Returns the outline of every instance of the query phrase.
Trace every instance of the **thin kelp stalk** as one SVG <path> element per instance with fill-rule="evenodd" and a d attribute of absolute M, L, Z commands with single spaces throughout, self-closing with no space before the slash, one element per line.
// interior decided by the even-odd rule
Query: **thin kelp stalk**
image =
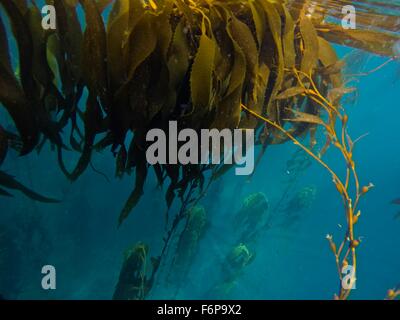
<path fill-rule="evenodd" d="M 166 259 L 168 255 L 168 251 L 172 240 L 176 236 L 176 231 L 178 228 L 185 220 L 190 218 L 189 214 L 191 209 L 195 208 L 199 201 L 204 197 L 205 193 L 202 192 L 196 196 L 193 195 L 193 191 L 197 188 L 196 183 L 192 181 L 190 184 L 189 188 L 185 193 L 180 196 L 181 200 L 180 207 L 178 212 L 175 216 L 172 222 L 171 226 L 167 232 L 164 238 L 164 243 L 159 256 L 154 259 L 158 262 L 153 269 L 152 276 L 155 280 L 160 270 L 160 268 L 164 267 Z M 165 227 L 168 228 L 168 223 Z M 210 186 L 208 184 L 207 188 Z M 168 212 L 167 215 L 168 218 Z"/>
<path fill-rule="evenodd" d="M 340 194 L 342 198 L 348 227 L 343 240 L 338 250 L 331 235 L 327 236 L 331 249 L 334 254 L 341 283 L 338 299 L 347 299 L 355 282 L 357 266 L 356 249 L 361 242 L 354 237 L 354 226 L 357 222 L 361 212 L 356 210 L 361 196 L 368 192 L 372 185 L 366 186 L 360 189 L 360 185 L 353 156 L 354 143 L 347 133 L 348 115 L 340 113 L 340 110 L 325 98 L 323 97 L 311 76 L 294 68 L 293 72 L 303 90 L 297 92 L 316 102 L 327 112 L 329 123 L 325 123 L 321 118 L 314 118 L 309 115 L 298 113 L 294 121 L 307 122 L 313 121 L 324 127 L 331 142 L 340 151 L 344 158 L 346 165 L 346 176 L 344 180 L 340 178 L 336 172 L 313 151 L 302 143 L 281 125 L 251 110 L 242 104 L 242 109 L 259 119 L 264 121 L 287 136 L 294 144 L 298 146 L 328 171 L 331 175 L 337 190 Z M 342 271 L 349 263 L 349 256 L 351 256 L 351 264 L 353 268 L 352 278 L 346 289 L 342 285 Z M 354 181 L 355 187 L 354 197 L 350 193 L 350 181 L 351 175 Z M 333 119 L 337 117 L 341 120 L 341 129 L 337 130 Z M 308 89 L 301 78 L 302 75 L 311 85 L 311 89 Z"/>

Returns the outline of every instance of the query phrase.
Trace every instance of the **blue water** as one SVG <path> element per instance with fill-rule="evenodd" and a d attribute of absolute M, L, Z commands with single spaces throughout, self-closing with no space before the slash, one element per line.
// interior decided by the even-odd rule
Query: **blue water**
<path fill-rule="evenodd" d="M 16 176 L 21 182 L 39 192 L 63 200 L 60 204 L 44 205 L 30 200 L 16 193 L 14 198 L 0 198 L 0 223 L 9 240 L 10 259 L 3 263 L 6 274 L 0 274 L 0 293 L 7 298 L 28 299 L 111 299 L 122 264 L 124 251 L 139 241 L 149 244 L 151 256 L 159 254 L 165 232 L 165 190 L 157 189 L 154 174 L 147 180 L 145 195 L 124 224 L 117 229 L 118 214 L 133 187 L 134 177 L 125 176 L 122 180 L 114 179 L 114 159 L 110 151 L 94 155 L 93 165 L 112 179 L 108 183 L 105 178 L 89 169 L 78 181 L 72 184 L 63 176 L 57 165 L 56 155 L 47 144 L 40 155 L 34 153 L 21 159 L 11 151 L 1 169 Z M 368 133 L 357 145 L 354 154 L 362 186 L 372 182 L 376 187 L 363 198 L 360 207 L 362 214 L 355 230 L 356 236 L 362 239 L 358 252 L 358 268 L 356 288 L 350 296 L 355 299 L 384 299 L 387 290 L 400 284 L 400 241 L 399 237 L 400 221 L 393 218 L 400 209 L 389 202 L 400 196 L 400 138 L 399 133 L 400 63 L 393 62 L 374 73 L 358 79 L 356 100 L 345 105 L 349 118 L 349 132 L 353 139 Z M 284 227 L 272 224 L 263 231 L 257 243 L 255 260 L 245 268 L 228 298 L 239 299 L 331 299 L 338 290 L 339 282 L 334 259 L 325 237 L 331 233 L 337 241 L 343 237 L 345 225 L 343 207 L 329 174 L 314 162 L 296 181 L 291 194 L 310 186 L 316 188 L 316 196 L 308 207 L 301 211 L 299 219 Z M 176 298 L 205 298 L 206 293 L 221 277 L 221 265 L 227 253 L 235 242 L 235 231 L 232 225 L 232 217 L 240 208 L 245 197 L 254 192 L 263 192 L 269 200 L 271 216 L 277 215 L 273 210 L 287 186 L 288 173 L 285 164 L 296 151 L 296 145 L 288 144 L 269 147 L 252 180 L 235 176 L 233 170 L 212 185 L 207 195 L 200 203 L 205 207 L 209 222 L 187 279 Z M 57 289 L 46 291 L 41 288 L 42 265 L 54 265 L 57 271 Z M 367 55 L 360 69 L 364 72 L 373 69 L 388 59 Z M 171 293 L 161 280 L 152 290 L 150 298 L 171 298 Z M 336 166 L 342 163 L 341 157 L 331 149 L 326 156 L 326 161 Z M 72 166 L 76 160 L 76 155 L 66 155 L 66 164 Z M 348 48 L 336 47 L 342 57 L 349 52 Z"/>

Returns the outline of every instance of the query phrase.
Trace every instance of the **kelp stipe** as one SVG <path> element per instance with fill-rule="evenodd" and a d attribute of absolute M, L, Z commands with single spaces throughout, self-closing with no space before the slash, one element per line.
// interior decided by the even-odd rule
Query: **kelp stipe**
<path fill-rule="evenodd" d="M 348 116 L 339 108 L 335 106 L 322 95 L 316 85 L 311 75 L 305 73 L 294 69 L 293 72 L 297 79 L 300 86 L 293 91 L 295 95 L 300 94 L 306 96 L 320 105 L 321 109 L 326 112 L 328 119 L 326 122 L 322 118 L 304 113 L 295 112 L 295 118 L 287 120 L 291 121 L 315 123 L 323 127 L 329 139 L 329 143 L 336 147 L 341 153 L 345 161 L 346 171 L 346 177 L 340 178 L 322 158 L 302 143 L 287 130 L 277 123 L 267 118 L 252 111 L 242 104 L 242 107 L 245 111 L 258 118 L 264 121 L 284 134 L 327 170 L 331 174 L 333 182 L 343 201 L 346 218 L 348 226 L 344 238 L 341 242 L 338 249 L 331 235 L 327 236 L 332 251 L 335 257 L 340 281 L 340 290 L 337 297 L 340 299 L 346 299 L 349 295 L 355 280 L 357 267 L 356 250 L 360 243 L 354 234 L 354 225 L 356 224 L 361 213 L 357 208 L 360 198 L 373 187 L 372 183 L 361 188 L 360 185 L 353 156 L 354 143 L 351 139 L 347 132 Z M 342 283 L 343 276 L 342 271 L 350 262 L 354 271 L 353 276 L 347 289 L 343 288 Z M 355 186 L 354 193 L 350 189 L 350 179 L 353 178 Z M 341 124 L 341 128 L 337 129 L 335 125 L 337 117 Z"/>

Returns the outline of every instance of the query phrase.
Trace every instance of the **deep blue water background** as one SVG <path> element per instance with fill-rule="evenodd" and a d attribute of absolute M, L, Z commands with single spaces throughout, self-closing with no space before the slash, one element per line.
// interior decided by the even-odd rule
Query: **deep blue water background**
<path fill-rule="evenodd" d="M 41 193 L 62 199 L 62 203 L 53 206 L 36 203 L 16 193 L 14 198 L 0 198 L 0 225 L 6 228 L 16 244 L 17 254 L 6 263 L 9 273 L 0 276 L 16 279 L 0 290 L 5 297 L 23 299 L 110 299 L 114 290 L 122 262 L 123 252 L 138 241 L 147 242 L 153 255 L 158 255 L 164 234 L 165 190 L 157 189 L 154 175 L 147 181 L 145 194 L 140 203 L 121 228 L 117 229 L 118 214 L 133 187 L 134 177 L 126 177 L 122 180 L 113 179 L 109 182 L 89 169 L 76 183 L 70 184 L 58 168 L 55 154 L 47 144 L 40 156 L 35 153 L 21 159 L 11 152 L 1 169 L 17 176 L 21 182 Z M 384 299 L 387 290 L 400 283 L 400 242 L 399 235 L 400 221 L 393 218 L 400 209 L 389 202 L 400 196 L 400 139 L 399 135 L 400 63 L 392 62 L 384 68 L 368 76 L 359 78 L 357 101 L 345 105 L 350 118 L 349 133 L 354 138 L 369 133 L 357 145 L 354 155 L 362 184 L 374 183 L 375 187 L 361 202 L 362 217 L 356 227 L 356 236 L 363 237 L 358 252 L 357 288 L 350 296 L 355 299 Z M 343 206 L 328 173 L 314 163 L 297 181 L 294 192 L 308 186 L 314 186 L 317 191 L 316 198 L 308 209 L 302 211 L 300 220 L 285 228 L 272 226 L 264 232 L 258 242 L 256 260 L 245 269 L 230 297 L 244 299 L 331 299 L 339 286 L 334 259 L 325 238 L 326 234 L 333 234 L 335 239 L 340 239 L 345 231 L 339 227 L 345 224 Z M 220 276 L 219 267 L 233 241 L 231 218 L 240 208 L 244 197 L 254 192 L 263 192 L 269 198 L 270 208 L 274 207 L 285 189 L 287 180 L 286 163 L 297 149 L 290 143 L 269 148 L 251 181 L 234 175 L 233 171 L 214 184 L 201 204 L 206 208 L 209 224 L 185 288 L 180 293 L 179 298 L 200 298 Z M 41 290 L 41 267 L 47 263 L 57 268 L 57 289 L 53 291 Z M 108 176 L 114 177 L 114 160 L 112 154 L 106 151 L 94 156 L 93 164 Z M 356 66 L 362 71 L 369 71 L 388 59 L 366 54 L 363 62 Z M 161 286 L 153 290 L 152 298 L 171 298 L 171 293 Z M 341 157 L 331 149 L 326 156 L 327 161 L 335 166 L 342 163 Z M 76 155 L 67 155 L 67 163 L 71 167 L 76 159 Z M 341 57 L 348 53 L 350 49 L 337 47 Z M 7 119 L 2 110 L 0 114 L 2 120 Z"/>

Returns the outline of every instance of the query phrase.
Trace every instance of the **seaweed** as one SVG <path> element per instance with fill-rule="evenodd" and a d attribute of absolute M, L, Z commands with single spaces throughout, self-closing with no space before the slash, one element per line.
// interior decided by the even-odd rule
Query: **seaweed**
<path fill-rule="evenodd" d="M 208 294 L 208 298 L 222 299 L 226 298 L 236 285 L 239 278 L 244 272 L 245 268 L 253 262 L 256 256 L 255 253 L 250 250 L 247 245 L 243 243 L 240 243 L 232 248 L 226 256 L 222 265 L 222 281 L 212 287 Z"/>
<path fill-rule="evenodd" d="M 324 29 L 320 28 L 321 19 L 315 20 L 305 15 L 306 4 L 290 0 L 288 4 L 266 1 L 155 1 L 145 4 L 141 1 L 68 1 L 53 0 L 47 2 L 56 6 L 57 30 L 44 31 L 39 27 L 38 8 L 32 3 L 24 4 L 2 1 L 2 8 L 9 19 L 12 29 L 12 35 L 0 24 L 2 44 L 0 81 L 3 85 L 0 101 L 13 118 L 22 142 L 21 155 L 25 154 L 42 145 L 39 141 L 40 136 L 56 145 L 61 169 L 70 180 L 76 180 L 88 168 L 93 150 L 99 151 L 111 146 L 113 151 L 119 149 L 117 177 L 136 171 L 135 189 L 121 212 L 120 223 L 126 218 L 141 198 L 141 190 L 147 175 L 146 164 L 141 164 L 146 147 L 145 134 L 150 128 L 163 127 L 172 119 L 177 119 L 181 127 L 250 128 L 262 128 L 262 124 L 241 112 L 241 103 L 260 114 L 267 115 L 270 120 L 283 123 L 288 112 L 283 106 L 302 88 L 293 85 L 293 74 L 284 69 L 298 65 L 300 71 L 307 72 L 316 65 L 319 59 L 325 67 L 326 81 L 335 87 L 340 87 L 338 75 L 330 74 L 328 68 L 334 64 L 331 46 L 325 39 L 367 49 L 385 55 L 392 55 L 385 48 L 395 44 L 398 38 L 390 24 L 381 20 L 383 30 L 361 30 L 357 36 L 338 33 L 336 24 L 324 24 Z M 313 127 L 317 119 L 312 117 L 315 106 L 307 103 L 308 98 L 298 96 L 291 109 L 299 117 L 305 104 L 309 110 L 308 122 L 292 119 L 292 135 L 299 136 Z M 63 150 L 70 149 L 62 140 L 62 129 L 71 124 L 70 141 L 71 149 L 82 154 L 72 173 L 63 164 Z M 170 204 L 181 187 L 186 188 L 190 180 L 200 178 L 195 173 L 191 178 L 183 177 L 184 169 L 180 167 L 167 193 Z M 7 40 L 13 36 L 18 44 L 20 83 L 12 70 Z M 285 138 L 276 134 L 273 140 L 260 136 L 262 145 L 285 142 Z M 318 6 L 319 15 L 338 16 L 337 11 Z M 128 131 L 135 133 L 129 149 L 124 143 Z M 157 166 L 158 177 L 168 175 L 167 166 Z M 106 134 L 106 145 L 94 144 L 97 137 Z M 101 13 L 111 5 L 109 21 L 104 21 Z M 367 13 L 374 19 L 382 16 L 378 9 Z M 59 113 L 58 121 L 51 120 L 50 110 Z M 77 19 L 80 7 L 84 13 L 84 24 Z M 81 101 L 84 87 L 90 92 L 85 101 Z M 84 123 L 83 133 L 76 121 L 79 117 Z M 128 160 L 125 166 L 121 165 L 122 157 Z M 179 113 L 183 105 L 188 109 Z M 86 110 L 81 110 L 81 105 L 86 105 Z"/>
<path fill-rule="evenodd" d="M 287 130 L 277 123 L 256 113 L 242 104 L 242 108 L 252 115 L 266 122 L 278 130 L 315 160 L 331 174 L 333 182 L 342 199 L 348 226 L 343 240 L 338 249 L 331 235 L 326 235 L 335 258 L 340 280 L 342 280 L 342 272 L 343 268 L 350 264 L 348 260 L 351 256 L 351 262 L 355 272 L 356 268 L 356 249 L 360 244 L 360 240 L 355 238 L 354 231 L 354 226 L 357 222 L 362 212 L 357 209 L 360 199 L 374 187 L 372 183 L 365 186 L 361 187 L 353 158 L 353 152 L 355 144 L 347 133 L 348 116 L 330 101 L 323 97 L 311 75 L 293 68 L 293 72 L 298 81 L 299 85 L 306 90 L 301 94 L 308 96 L 311 100 L 316 102 L 327 115 L 327 119 L 318 118 L 318 124 L 325 130 L 330 142 L 338 149 L 343 156 L 346 170 L 346 174 L 344 178 L 340 178 L 322 158 L 302 143 Z M 347 289 L 340 285 L 339 293 L 336 297 L 339 299 L 346 299 L 349 295 L 352 289 Z M 310 122 L 308 114 L 301 114 L 295 117 L 295 121 L 303 122 Z M 354 271 L 349 288 L 351 288 L 355 280 L 355 273 Z M 337 129 L 336 122 L 337 117 L 341 123 L 341 127 Z M 355 186 L 349 185 L 352 177 Z M 354 186 L 354 193 L 350 190 Z M 315 123 L 314 118 L 312 122 Z"/>
<path fill-rule="evenodd" d="M 347 135 L 347 117 L 340 106 L 341 98 L 349 91 L 341 75 L 342 66 L 331 43 L 338 43 L 389 57 L 388 63 L 397 58 L 399 5 L 366 1 L 351 1 L 360 10 L 359 27 L 355 30 L 343 30 L 337 21 L 341 16 L 341 6 L 350 1 L 329 1 L 312 6 L 315 14 L 308 15 L 309 1 L 232 0 L 222 1 L 214 0 L 94 1 L 86 0 L 75 1 L 47 0 L 56 7 L 57 29 L 44 31 L 41 27 L 36 2 L 0 0 L 0 14 L 8 17 L 9 29 L 0 17 L 0 103 L 12 118 L 19 135 L 21 155 L 25 155 L 49 142 L 57 149 L 59 166 L 68 179 L 74 181 L 80 177 L 91 163 L 93 153 L 108 149 L 116 154 L 116 176 L 135 175 L 134 187 L 120 213 L 119 225 L 127 218 L 140 200 L 151 167 L 155 172 L 160 186 L 169 181 L 165 199 L 169 209 L 176 199 L 180 199 L 182 208 L 176 215 L 166 238 L 165 247 L 188 207 L 204 196 L 210 183 L 225 173 L 231 166 L 159 165 L 151 166 L 145 161 L 146 133 L 153 128 L 167 128 L 169 120 L 177 120 L 179 128 L 243 128 L 256 129 L 261 158 L 268 146 L 292 141 L 330 172 L 344 202 L 348 228 L 341 246 L 334 252 L 339 267 L 346 263 L 350 253 L 355 267 L 358 242 L 354 235 L 354 224 L 359 215 L 356 208 L 360 198 L 371 186 L 360 187 L 352 154 L 354 143 Z M 343 154 L 346 164 L 346 176 L 342 180 L 321 158 L 331 144 Z M 11 37 L 17 42 L 19 78 L 12 66 L 10 50 L 7 42 Z M 80 158 L 72 170 L 67 169 L 62 158 L 65 151 L 80 153 Z M 314 151 L 317 128 L 325 130 L 327 138 L 320 152 Z M 8 150 L 0 133 L 0 161 L 4 160 Z M 355 183 L 355 197 L 349 195 L 349 180 L 352 175 Z M 311 142 L 311 149 L 300 142 L 308 134 Z M 111 7 L 110 18 L 106 22 L 101 13 Z M 85 22 L 79 21 L 77 12 L 83 9 Z M 347 298 L 350 292 L 340 290 L 339 298 Z M 71 127 L 67 143 L 62 132 Z M 7 178 L 7 184 L 17 186 L 16 181 Z M 18 187 L 22 191 L 33 196 L 27 189 Z M 376 24 L 377 28 L 370 28 L 371 20 Z M 7 191 L 1 189 L 0 193 L 7 196 Z M 338 133 L 337 124 L 342 126 Z"/>
<path fill-rule="evenodd" d="M 175 287 L 175 298 L 187 278 L 194 260 L 198 252 L 200 242 L 205 232 L 207 224 L 207 218 L 205 209 L 200 206 L 195 206 L 187 210 L 185 220 L 185 224 L 176 241 L 176 246 L 170 262 L 169 270 L 167 276 L 167 281 L 173 283 Z"/>
<path fill-rule="evenodd" d="M 146 298 L 153 284 L 153 277 L 149 277 L 148 255 L 149 249 L 146 244 L 139 242 L 130 249 L 126 251 L 123 264 L 115 291 L 113 297 L 114 300 L 142 300 Z M 157 260 L 152 260 L 154 266 Z"/>
<path fill-rule="evenodd" d="M 387 295 L 385 299 L 386 300 L 398 300 L 400 296 L 400 290 L 398 285 L 396 288 L 390 289 L 387 291 Z"/>
<path fill-rule="evenodd" d="M 241 209 L 235 214 L 234 219 L 234 228 L 239 234 L 238 242 L 247 244 L 252 243 L 257 239 L 261 231 L 266 228 L 269 222 L 269 215 L 268 217 L 269 202 L 264 193 L 258 192 L 260 193 L 255 193 L 248 196 L 244 199 Z"/>

